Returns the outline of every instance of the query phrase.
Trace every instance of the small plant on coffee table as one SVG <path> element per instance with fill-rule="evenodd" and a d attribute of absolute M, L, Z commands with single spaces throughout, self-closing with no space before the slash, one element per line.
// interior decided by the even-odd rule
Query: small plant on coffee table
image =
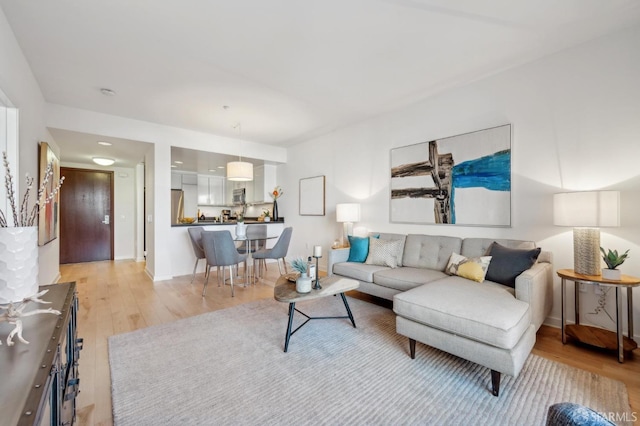
<path fill-rule="evenodd" d="M 298 272 L 302 275 L 307 273 L 307 263 L 303 258 L 299 257 L 294 259 L 290 262 L 292 269 Z"/>

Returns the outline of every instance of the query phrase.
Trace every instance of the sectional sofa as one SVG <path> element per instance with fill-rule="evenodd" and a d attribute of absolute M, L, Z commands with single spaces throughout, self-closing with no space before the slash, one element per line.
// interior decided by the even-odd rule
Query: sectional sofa
<path fill-rule="evenodd" d="M 492 393 L 498 397 L 501 373 L 517 377 L 534 345 L 536 332 L 550 312 L 552 305 L 552 274 L 551 253 L 543 251 L 530 241 L 482 238 L 465 238 L 412 234 L 370 233 L 368 240 L 376 252 L 368 252 L 366 261 L 348 261 L 358 247 L 331 250 L 328 257 L 328 275 L 337 275 L 359 280 L 359 291 L 393 301 L 397 332 L 409 338 L 409 353 L 414 359 L 416 341 L 429 345 L 487 367 L 491 369 Z M 472 271 L 471 275 L 458 273 L 463 270 Z M 453 265 L 452 259 L 466 259 Z"/>

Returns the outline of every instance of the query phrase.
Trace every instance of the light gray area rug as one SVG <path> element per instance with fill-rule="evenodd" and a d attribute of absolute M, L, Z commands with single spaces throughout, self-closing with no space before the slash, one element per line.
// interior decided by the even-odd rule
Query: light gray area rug
<path fill-rule="evenodd" d="M 271 300 L 260 301 L 108 338 L 115 425 L 204 425 L 243 424 L 350 425 L 358 424 L 513 425 L 543 425 L 550 404 L 566 401 L 587 405 L 599 412 L 631 413 L 624 383 L 531 355 L 518 379 L 503 375 L 500 397 L 495 398 L 490 391 L 490 373 L 487 369 L 421 344 L 417 345 L 415 361 L 409 357 L 408 339 L 395 334 L 395 316 L 391 310 L 349 297 L 357 328 L 353 328 L 348 319 L 313 320 L 292 336 L 288 353 L 283 352 L 288 305 Z M 297 304 L 303 312 L 317 316 L 344 315 L 344 306 L 338 296 Z M 303 316 L 296 314 L 296 323 L 301 323 Z"/>

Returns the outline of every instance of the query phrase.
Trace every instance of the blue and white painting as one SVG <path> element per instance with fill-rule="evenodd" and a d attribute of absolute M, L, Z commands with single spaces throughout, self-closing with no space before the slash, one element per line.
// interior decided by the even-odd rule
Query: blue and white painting
<path fill-rule="evenodd" d="M 473 226 L 511 226 L 511 124 L 493 128 L 393 149 L 391 153 L 390 215 L 391 223 L 450 224 Z"/>

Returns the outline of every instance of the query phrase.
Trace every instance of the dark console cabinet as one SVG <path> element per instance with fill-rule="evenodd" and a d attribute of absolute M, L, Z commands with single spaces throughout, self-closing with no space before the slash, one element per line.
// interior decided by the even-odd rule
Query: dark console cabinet
<path fill-rule="evenodd" d="M 79 386 L 78 367 L 79 352 L 82 347 L 82 340 L 77 337 L 77 316 L 78 304 L 75 282 L 40 287 L 40 290 L 50 290 L 41 299 L 52 303 L 48 305 L 34 304 L 25 310 L 53 308 L 60 311 L 62 315 L 41 314 L 23 318 L 23 337 L 31 343 L 27 345 L 14 338 L 15 345 L 11 347 L 6 346 L 6 337 L 14 326 L 4 323 L 0 324 L 0 337 L 2 341 L 0 348 L 0 425 L 71 425 L 75 424 L 76 400 Z"/>

